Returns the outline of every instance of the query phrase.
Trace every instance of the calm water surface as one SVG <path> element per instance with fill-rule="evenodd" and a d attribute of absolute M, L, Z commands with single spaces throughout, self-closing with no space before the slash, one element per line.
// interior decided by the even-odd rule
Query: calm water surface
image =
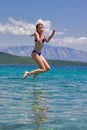
<path fill-rule="evenodd" d="M 29 70 L 30 71 L 38 67 L 34 66 L 0 66 L 0 130 L 87 130 L 87 66 L 52 66 L 50 71 L 39 75 L 38 76 L 33 82 L 33 76 L 29 76 L 28 78 L 23 81 L 22 82 L 21 78 L 25 70 Z"/>

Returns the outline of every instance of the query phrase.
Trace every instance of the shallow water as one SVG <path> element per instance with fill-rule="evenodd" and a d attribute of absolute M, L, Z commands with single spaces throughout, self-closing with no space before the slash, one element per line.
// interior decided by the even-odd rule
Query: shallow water
<path fill-rule="evenodd" d="M 22 82 L 21 78 L 25 70 L 29 70 L 30 71 L 37 68 L 36 66 L 0 66 L 0 130 L 87 130 L 87 66 L 84 67 L 80 66 L 52 66 L 50 71 L 47 72 L 39 75 L 38 76 L 33 82 L 33 76 L 30 76 L 23 81 Z"/>

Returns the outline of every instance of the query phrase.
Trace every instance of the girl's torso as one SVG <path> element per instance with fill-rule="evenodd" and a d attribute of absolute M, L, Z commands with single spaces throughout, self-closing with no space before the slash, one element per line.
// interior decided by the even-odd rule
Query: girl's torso
<path fill-rule="evenodd" d="M 35 39 L 35 48 L 34 49 L 39 52 L 41 52 L 43 45 L 44 47 L 45 38 L 45 36 L 42 40 L 42 42 L 40 43 L 37 42 L 37 39 Z"/>

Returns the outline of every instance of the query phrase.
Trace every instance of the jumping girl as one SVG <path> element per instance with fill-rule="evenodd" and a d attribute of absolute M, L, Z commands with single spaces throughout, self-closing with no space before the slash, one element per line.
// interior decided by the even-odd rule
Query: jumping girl
<path fill-rule="evenodd" d="M 49 70 L 50 70 L 50 66 L 49 65 L 43 56 L 42 57 L 41 51 L 44 44 L 44 42 L 49 42 L 55 33 L 55 29 L 54 31 L 53 29 L 51 35 L 47 38 L 45 37 L 44 32 L 44 25 L 42 23 L 38 23 L 36 26 L 36 32 L 31 36 L 34 36 L 35 41 L 35 45 L 34 50 L 33 50 L 31 55 L 33 59 L 39 67 L 39 69 L 34 70 L 30 72 L 26 71 L 25 72 L 22 78 L 23 79 L 24 79 L 28 76 L 33 74 L 34 76 L 34 80 L 38 74 L 45 72 Z"/>

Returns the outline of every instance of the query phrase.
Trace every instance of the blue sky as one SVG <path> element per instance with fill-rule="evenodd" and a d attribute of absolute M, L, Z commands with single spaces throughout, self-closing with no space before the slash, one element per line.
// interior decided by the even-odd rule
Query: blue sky
<path fill-rule="evenodd" d="M 46 31 L 45 32 L 47 37 L 51 31 L 54 27 L 56 29 L 56 33 L 52 40 L 49 43 L 49 45 L 58 46 L 69 47 L 81 50 L 87 51 L 87 0 L 41 0 L 43 1 L 39 0 L 35 1 L 36 0 L 0 0 L 0 46 L 9 46 L 7 45 L 13 46 L 30 45 L 34 45 L 34 40 L 29 35 L 33 33 L 35 30 L 35 26 L 38 21 L 39 23 L 39 21 L 44 23 Z"/>

